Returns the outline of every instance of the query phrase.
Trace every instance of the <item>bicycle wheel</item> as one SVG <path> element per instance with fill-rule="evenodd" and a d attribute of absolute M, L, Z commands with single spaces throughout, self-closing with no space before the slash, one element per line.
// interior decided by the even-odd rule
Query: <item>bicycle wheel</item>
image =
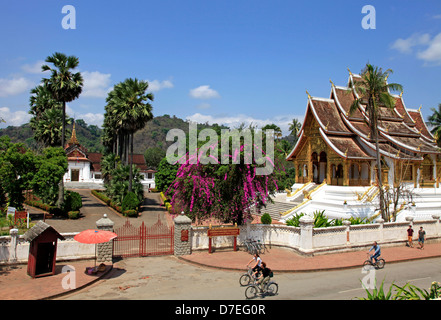
<path fill-rule="evenodd" d="M 272 282 L 268 285 L 267 290 L 267 294 L 270 295 L 276 295 L 278 291 L 278 284 L 274 282 Z"/>
<path fill-rule="evenodd" d="M 245 295 L 247 299 L 253 299 L 257 297 L 259 290 L 256 286 L 252 285 L 250 287 L 249 285 L 245 291 Z"/>
<path fill-rule="evenodd" d="M 381 260 L 380 258 L 377 262 L 377 268 L 380 269 L 384 268 L 385 264 L 386 264 L 385 260 L 381 258 Z"/>
<path fill-rule="evenodd" d="M 246 286 L 251 283 L 251 278 L 249 274 L 244 274 L 240 277 L 239 282 L 241 286 Z"/>
<path fill-rule="evenodd" d="M 366 260 L 363 264 L 363 270 L 367 270 L 366 271 L 373 269 L 374 267 L 370 260 Z"/>

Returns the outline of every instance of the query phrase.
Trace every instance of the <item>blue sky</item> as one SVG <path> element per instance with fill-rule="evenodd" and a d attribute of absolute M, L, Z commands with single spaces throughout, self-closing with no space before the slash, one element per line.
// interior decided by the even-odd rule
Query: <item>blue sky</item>
<path fill-rule="evenodd" d="M 234 126 L 241 122 L 258 124 L 276 123 L 287 133 L 288 123 L 294 118 L 303 119 L 307 101 L 306 89 L 313 96 L 329 98 L 331 78 L 336 85 L 347 85 L 348 69 L 357 74 L 367 62 L 394 71 L 388 81 L 403 84 L 405 104 L 409 108 L 417 108 L 421 105 L 426 118 L 441 101 L 441 1 L 322 1 L 174 0 L 146 1 L 22 0 L 17 1 L 2 1 L 0 5 L 0 116 L 8 122 L 0 126 L 19 125 L 29 120 L 29 91 L 48 75 L 41 72 L 40 66 L 46 57 L 57 51 L 78 57 L 85 82 L 81 97 L 68 105 L 68 113 L 77 119 L 81 118 L 90 124 L 102 124 L 106 94 L 117 83 L 129 77 L 148 80 L 155 97 L 153 104 L 154 116 L 168 114 L 201 122 L 216 122 Z M 76 16 L 76 29 L 64 30 L 61 23 L 66 14 L 61 13 L 65 5 L 74 5 Z M 363 30 L 361 22 L 366 15 L 361 12 L 365 5 L 374 5 L 376 29 Z"/>

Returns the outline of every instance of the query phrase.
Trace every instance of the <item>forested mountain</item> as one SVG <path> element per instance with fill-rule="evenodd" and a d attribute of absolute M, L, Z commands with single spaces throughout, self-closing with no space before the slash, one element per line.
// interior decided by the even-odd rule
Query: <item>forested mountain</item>
<path fill-rule="evenodd" d="M 134 138 L 134 153 L 143 154 L 147 148 L 158 147 L 165 151 L 172 142 L 166 142 L 166 138 L 167 132 L 171 129 L 180 129 L 187 133 L 189 127 L 188 122 L 175 116 L 171 116 L 167 115 L 158 116 L 149 121 L 144 128 L 135 133 Z M 83 119 L 76 119 L 76 136 L 81 145 L 91 152 L 104 152 L 101 137 L 103 130 L 95 125 L 88 125 Z M 11 126 L 0 130 L 0 136 L 4 135 L 8 135 L 14 143 L 18 142 L 22 142 L 33 149 L 37 149 L 38 145 L 34 139 L 32 130 L 28 123 L 17 127 Z M 218 125 L 198 124 L 198 129 L 209 128 L 218 128 Z M 72 124 L 67 129 L 67 139 L 70 139 L 70 133 L 72 129 Z M 220 128 L 228 128 L 222 126 Z"/>

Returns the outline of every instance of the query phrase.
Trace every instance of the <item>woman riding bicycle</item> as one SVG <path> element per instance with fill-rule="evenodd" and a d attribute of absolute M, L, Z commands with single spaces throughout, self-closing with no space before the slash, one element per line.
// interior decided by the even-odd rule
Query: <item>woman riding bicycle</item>
<path fill-rule="evenodd" d="M 381 250 L 379 245 L 378 245 L 376 241 L 375 241 L 373 245 L 369 251 L 368 252 L 369 255 L 370 251 L 374 250 L 374 254 L 370 256 L 370 257 L 371 263 L 373 258 L 375 261 L 376 264 L 378 260 L 378 259 L 381 254 Z"/>
<path fill-rule="evenodd" d="M 248 262 L 247 267 L 248 267 L 251 262 L 255 261 L 255 264 L 252 270 L 254 273 L 254 277 L 256 277 L 258 273 L 261 269 L 262 260 L 259 255 L 260 254 L 255 253 L 252 259 Z"/>

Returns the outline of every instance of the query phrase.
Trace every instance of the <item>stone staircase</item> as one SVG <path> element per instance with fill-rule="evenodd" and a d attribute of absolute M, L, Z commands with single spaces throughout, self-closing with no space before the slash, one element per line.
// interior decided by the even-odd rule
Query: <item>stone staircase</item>
<path fill-rule="evenodd" d="M 260 215 L 267 213 L 270 215 L 273 220 L 275 220 L 279 221 L 282 213 L 296 206 L 297 205 L 289 202 L 286 202 L 276 201 L 273 199 L 274 203 L 268 203 L 267 202 L 266 207 L 262 207 Z"/>

